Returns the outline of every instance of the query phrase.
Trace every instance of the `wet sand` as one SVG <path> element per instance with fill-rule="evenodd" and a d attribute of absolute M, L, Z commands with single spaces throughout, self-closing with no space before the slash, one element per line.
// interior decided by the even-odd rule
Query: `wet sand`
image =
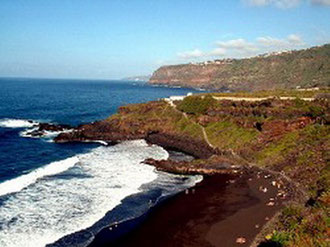
<path fill-rule="evenodd" d="M 272 185 L 273 178 L 267 174 L 254 171 L 236 177 L 225 175 L 218 175 L 205 178 L 201 183 L 194 187 L 167 200 L 143 217 L 104 230 L 102 234 L 96 237 L 95 242 L 90 246 L 151 246 L 172 246 L 176 247 L 187 246 L 197 247 L 210 246 L 232 247 L 233 246 L 249 246 L 262 227 L 282 206 L 284 199 L 278 197 L 279 188 Z M 245 243 L 236 243 L 238 238 Z M 107 236 L 107 243 L 104 242 L 104 236 Z"/>

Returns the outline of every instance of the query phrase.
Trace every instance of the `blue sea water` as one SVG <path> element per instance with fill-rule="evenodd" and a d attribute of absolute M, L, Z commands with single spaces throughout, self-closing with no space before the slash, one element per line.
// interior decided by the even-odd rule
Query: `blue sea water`
<path fill-rule="evenodd" d="M 159 87 L 151 86 L 141 82 L 115 81 L 69 80 L 0 78 L 0 246 L 44 246 L 72 233 L 92 226 L 129 196 L 138 193 L 159 189 L 164 193 L 172 193 L 195 183 L 197 178 L 188 177 L 184 178 L 157 172 L 151 167 L 139 163 L 149 157 L 159 159 L 168 158 L 167 152 L 160 147 L 147 145 L 143 140 L 122 143 L 112 147 L 106 147 L 96 143 L 55 144 L 51 138 L 31 138 L 23 136 L 24 131 L 32 127 L 31 121 L 37 123 L 44 122 L 77 125 L 103 119 L 116 112 L 118 107 L 125 104 L 145 102 L 174 95 L 185 95 L 189 92 L 198 92 L 192 89 Z M 116 220 L 124 220 L 126 216 L 116 214 Z"/>

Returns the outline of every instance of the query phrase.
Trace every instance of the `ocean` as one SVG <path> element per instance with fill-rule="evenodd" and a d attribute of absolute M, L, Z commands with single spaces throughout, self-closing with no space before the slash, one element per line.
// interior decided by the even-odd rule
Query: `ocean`
<path fill-rule="evenodd" d="M 45 246 L 87 246 L 98 232 L 107 226 L 143 215 L 162 198 L 176 193 L 194 185 L 201 180 L 201 176 L 178 176 L 156 171 L 153 167 L 141 163 L 145 158 L 166 159 L 169 155 L 167 151 L 156 145 L 149 145 L 143 140 L 128 141 L 112 146 L 104 146 L 99 143 L 84 143 L 56 144 L 51 140 L 58 134 L 51 132 L 41 138 L 32 138 L 25 133 L 39 123 L 69 124 L 75 126 L 106 118 L 115 112 L 119 106 L 131 103 L 139 103 L 175 95 L 185 95 L 190 92 L 194 93 L 199 91 L 183 88 L 156 87 L 139 82 L 122 81 L 80 80 L 28 79 L 0 78 L 0 247 L 16 246 L 32 247 Z"/>

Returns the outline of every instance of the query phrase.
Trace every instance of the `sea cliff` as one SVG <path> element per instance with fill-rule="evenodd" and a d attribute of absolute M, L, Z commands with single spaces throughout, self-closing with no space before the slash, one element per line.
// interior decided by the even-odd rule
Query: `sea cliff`
<path fill-rule="evenodd" d="M 267 54 L 245 59 L 227 59 L 211 61 L 200 63 L 195 63 L 165 66 L 161 67 L 153 73 L 148 83 L 154 84 L 191 87 L 196 88 L 204 88 L 218 90 L 246 90 L 250 91 L 276 89 L 287 89 L 299 87 L 322 87 L 330 85 L 330 44 L 325 44 L 327 45 L 301 50 L 284 52 L 276 54 Z"/>

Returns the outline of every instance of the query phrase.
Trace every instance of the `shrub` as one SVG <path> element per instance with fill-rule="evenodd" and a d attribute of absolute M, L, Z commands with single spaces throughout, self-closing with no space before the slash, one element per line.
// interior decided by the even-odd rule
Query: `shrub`
<path fill-rule="evenodd" d="M 178 109 L 184 112 L 191 114 L 199 115 L 200 114 L 205 114 L 209 108 L 213 106 L 216 102 L 216 101 L 212 96 L 208 95 L 204 97 L 193 96 L 189 96 L 185 98 L 178 104 Z"/>
<path fill-rule="evenodd" d="M 311 105 L 310 107 L 309 105 L 309 116 L 310 116 L 314 118 L 319 117 L 324 115 L 324 113 L 323 108 L 322 108 L 318 106 Z"/>
<path fill-rule="evenodd" d="M 272 242 L 279 244 L 276 246 L 285 246 L 289 240 L 290 238 L 290 234 L 286 232 L 276 231 L 272 234 L 271 241 L 274 241 Z"/>

